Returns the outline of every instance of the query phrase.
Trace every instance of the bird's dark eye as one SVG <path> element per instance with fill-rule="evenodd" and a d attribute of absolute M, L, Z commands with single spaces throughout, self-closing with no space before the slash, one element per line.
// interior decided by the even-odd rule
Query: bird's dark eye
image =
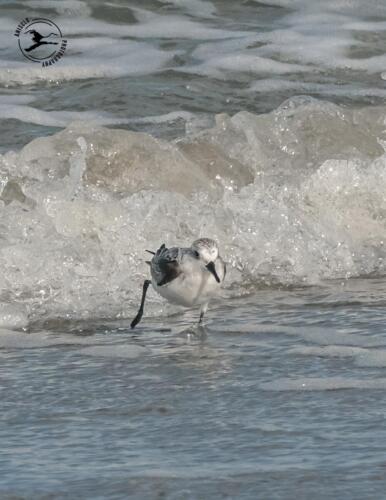
<path fill-rule="evenodd" d="M 196 258 L 199 258 L 199 253 L 198 252 L 194 250 L 193 253 Z"/>

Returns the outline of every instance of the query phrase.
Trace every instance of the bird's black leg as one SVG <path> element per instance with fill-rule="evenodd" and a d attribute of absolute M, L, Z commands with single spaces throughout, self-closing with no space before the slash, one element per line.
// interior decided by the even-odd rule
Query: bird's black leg
<path fill-rule="evenodd" d="M 136 316 L 131 323 L 131 328 L 133 329 L 140 321 L 142 317 L 144 309 L 144 305 L 146 296 L 147 290 L 151 282 L 151 280 L 145 280 L 143 284 L 143 288 L 141 302 L 138 312 Z"/>
<path fill-rule="evenodd" d="M 201 324 L 204 317 L 204 315 L 208 308 L 208 303 L 201 305 L 199 320 L 198 323 Z"/>

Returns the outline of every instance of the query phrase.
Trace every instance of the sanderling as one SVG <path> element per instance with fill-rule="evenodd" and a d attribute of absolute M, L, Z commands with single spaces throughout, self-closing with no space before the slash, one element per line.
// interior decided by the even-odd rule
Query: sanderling
<path fill-rule="evenodd" d="M 187 307 L 191 307 L 197 305 L 201 306 L 200 310 L 199 323 L 201 322 L 207 309 L 209 301 L 218 291 L 225 277 L 226 271 L 225 263 L 219 255 L 218 246 L 214 240 L 207 238 L 202 238 L 193 242 L 190 248 L 184 248 L 178 247 L 166 248 L 164 243 L 156 252 L 146 250 L 153 255 L 152 261 L 146 261 L 150 266 L 152 280 L 144 280 L 141 303 L 137 314 L 131 323 L 131 328 L 135 327 L 140 321 L 142 317 L 147 290 L 151 282 L 156 291 L 162 296 L 173 303 Z"/>

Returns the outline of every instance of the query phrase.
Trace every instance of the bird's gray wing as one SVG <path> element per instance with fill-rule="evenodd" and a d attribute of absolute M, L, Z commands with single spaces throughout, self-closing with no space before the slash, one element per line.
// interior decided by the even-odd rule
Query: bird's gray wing
<path fill-rule="evenodd" d="M 162 286 L 172 281 L 181 274 L 181 270 L 179 262 L 180 258 L 181 249 L 176 247 L 168 248 L 167 249 L 164 243 L 157 251 L 151 261 L 151 273 L 158 286 Z"/>

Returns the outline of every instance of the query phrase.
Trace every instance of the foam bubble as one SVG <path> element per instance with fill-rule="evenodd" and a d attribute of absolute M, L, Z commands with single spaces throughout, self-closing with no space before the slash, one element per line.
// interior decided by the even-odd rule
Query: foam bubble
<path fill-rule="evenodd" d="M 25 328 L 28 324 L 28 314 L 27 309 L 23 304 L 18 305 L 5 303 L 0 303 L 0 328 L 16 329 L 20 329 Z"/>

